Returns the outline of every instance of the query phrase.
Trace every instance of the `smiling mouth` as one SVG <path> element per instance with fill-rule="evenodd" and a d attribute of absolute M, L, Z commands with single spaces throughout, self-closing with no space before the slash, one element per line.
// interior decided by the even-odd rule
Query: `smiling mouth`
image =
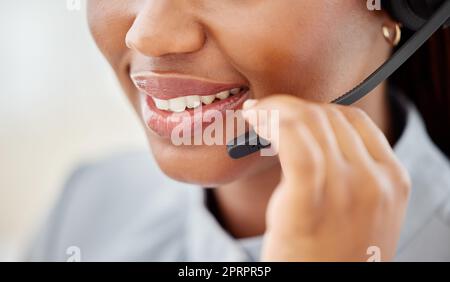
<path fill-rule="evenodd" d="M 175 98 L 169 99 L 159 99 L 155 97 L 151 97 L 157 109 L 170 112 L 179 113 L 186 111 L 186 109 L 196 109 L 202 106 L 207 106 L 213 104 L 218 103 L 222 101 L 226 102 L 227 100 L 231 101 L 233 97 L 239 96 L 248 91 L 247 87 L 243 86 L 239 88 L 235 88 L 228 90 L 224 90 L 216 94 L 208 95 L 197 95 L 183 96 Z"/>
<path fill-rule="evenodd" d="M 180 113 L 190 109 L 196 109 L 203 105 L 207 106 L 222 101 L 229 101 L 234 96 L 241 95 L 250 89 L 243 83 L 224 83 L 203 78 L 186 75 L 176 74 L 162 74 L 144 71 L 144 72 L 129 74 L 137 88 L 152 99 L 155 106 L 158 110 L 176 113 Z"/>
<path fill-rule="evenodd" d="M 187 103 L 188 96 L 180 97 L 176 99 L 184 99 L 184 105 L 178 106 L 175 104 L 175 111 L 170 110 L 164 105 L 162 110 L 161 104 L 157 107 L 154 97 L 149 96 L 144 93 L 139 94 L 142 96 L 141 102 L 143 118 L 147 127 L 161 137 L 170 139 L 174 131 L 181 126 L 190 134 L 193 134 L 199 126 L 204 129 L 215 122 L 218 114 L 225 118 L 229 112 L 235 113 L 242 108 L 243 103 L 248 99 L 250 90 L 247 88 L 243 88 L 236 94 L 228 94 L 228 98 L 222 99 L 218 98 L 214 95 L 200 96 L 200 101 L 206 98 L 207 104 L 195 102 L 195 105 L 190 105 L 195 108 L 188 108 Z M 162 103 L 168 103 L 171 110 L 174 105 L 171 98 Z M 223 94 L 224 98 L 227 94 Z M 213 97 L 207 98 L 209 96 Z"/>
<path fill-rule="evenodd" d="M 153 73 L 143 73 L 131 75 L 132 80 L 140 93 L 143 118 L 148 128 L 162 137 L 166 138 L 171 136 L 172 132 L 182 126 L 186 127 L 187 131 L 193 132 L 199 125 L 198 120 L 201 119 L 201 125 L 205 128 L 214 122 L 217 115 L 225 116 L 230 111 L 234 112 L 241 109 L 243 103 L 247 100 L 250 95 L 250 88 L 243 83 L 223 83 L 206 79 L 193 77 L 184 75 L 161 75 Z"/>

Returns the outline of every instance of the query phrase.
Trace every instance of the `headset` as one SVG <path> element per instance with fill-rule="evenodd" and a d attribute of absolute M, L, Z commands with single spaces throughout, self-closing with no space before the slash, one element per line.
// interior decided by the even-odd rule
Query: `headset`
<path fill-rule="evenodd" d="M 331 102 L 342 105 L 350 105 L 364 97 L 385 80 L 389 77 L 402 65 L 442 26 L 446 27 L 450 26 L 450 0 L 381 0 L 382 8 L 388 12 L 392 17 L 406 28 L 415 32 L 384 64 L 357 86 L 348 92 Z M 247 156 L 270 146 L 270 143 L 257 135 L 252 129 L 250 131 L 238 137 L 227 144 L 227 150 L 230 157 L 234 159 L 238 159 Z"/>

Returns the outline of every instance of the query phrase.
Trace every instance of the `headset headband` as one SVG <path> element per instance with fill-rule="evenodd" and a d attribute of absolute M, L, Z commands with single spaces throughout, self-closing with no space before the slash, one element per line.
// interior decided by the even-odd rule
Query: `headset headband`
<path fill-rule="evenodd" d="M 397 21 L 401 23 L 405 27 L 411 30 L 416 31 L 420 29 L 433 15 L 438 9 L 445 1 L 443 0 L 382 0 L 382 6 L 384 10 L 388 11 L 391 16 Z M 447 26 L 450 25 L 450 18 L 446 23 Z"/>

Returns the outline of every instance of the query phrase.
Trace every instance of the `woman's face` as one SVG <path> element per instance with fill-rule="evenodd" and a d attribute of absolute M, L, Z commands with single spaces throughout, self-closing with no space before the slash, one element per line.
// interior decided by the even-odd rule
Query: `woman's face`
<path fill-rule="evenodd" d="M 225 146 L 190 145 L 176 146 L 160 127 L 167 127 L 167 111 L 155 109 L 154 102 L 147 102 L 146 94 L 165 99 L 196 94 L 189 92 L 189 84 L 195 92 L 203 88 L 209 91 L 240 87 L 248 91 L 222 101 L 223 107 L 234 100 L 233 109 L 240 107 L 242 100 L 248 97 L 258 99 L 279 93 L 293 94 L 302 98 L 322 102 L 329 102 L 351 88 L 374 70 L 386 57 L 388 48 L 381 35 L 381 25 L 386 16 L 379 12 L 368 11 L 365 0 L 138 0 L 89 0 L 88 5 L 88 18 L 91 31 L 98 46 L 113 68 L 128 98 L 146 126 L 146 133 L 155 158 L 164 172 L 171 177 L 182 181 L 208 186 L 223 185 L 244 177 L 257 174 L 278 165 L 275 157 L 262 157 L 258 154 L 239 160 L 233 160 L 228 157 Z M 176 94 L 177 86 L 188 92 Z"/>

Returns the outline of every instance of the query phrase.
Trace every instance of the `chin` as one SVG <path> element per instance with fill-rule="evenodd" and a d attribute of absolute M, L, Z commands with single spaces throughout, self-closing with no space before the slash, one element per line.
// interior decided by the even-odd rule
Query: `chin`
<path fill-rule="evenodd" d="M 175 146 L 171 144 L 169 140 L 162 139 L 152 136 L 149 140 L 150 146 L 157 163 L 161 169 L 168 177 L 181 182 L 198 185 L 204 187 L 216 187 L 225 185 L 247 177 L 261 170 L 274 160 L 271 158 L 261 157 L 257 154 L 238 160 L 231 159 L 228 155 L 225 146 Z"/>

